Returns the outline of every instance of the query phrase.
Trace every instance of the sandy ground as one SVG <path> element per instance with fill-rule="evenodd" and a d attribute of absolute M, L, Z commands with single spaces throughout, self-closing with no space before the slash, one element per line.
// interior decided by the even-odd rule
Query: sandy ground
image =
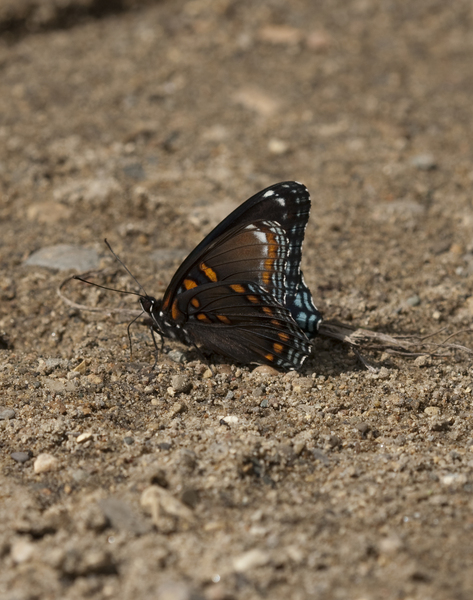
<path fill-rule="evenodd" d="M 62 302 L 55 290 L 79 258 L 108 270 L 100 281 L 114 287 L 136 289 L 134 282 L 113 261 L 102 241 L 106 236 L 148 292 L 160 296 L 183 256 L 229 211 L 257 191 L 280 180 L 297 179 L 308 187 L 314 200 L 302 258 L 306 279 L 325 318 L 385 333 L 426 335 L 444 328 L 433 343 L 472 325 L 473 309 L 472 92 L 473 12 L 471 2 L 342 0 L 308 1 L 205 0 L 149 2 L 37 2 L 5 2 L 0 11 L 0 478 L 0 597 L 4 600 L 111 598 L 129 600 L 334 599 L 338 600 L 469 599 L 473 594 L 473 383 L 471 355 L 458 351 L 446 357 L 411 358 L 364 351 L 373 368 L 368 370 L 347 346 L 320 336 L 301 373 L 275 374 L 210 355 L 215 375 L 193 350 L 170 343 L 153 370 L 153 347 L 146 327 L 132 326 L 133 354 L 130 360 L 126 317 L 78 311 Z M 100 308 L 137 308 L 135 299 L 73 283 L 66 288 L 72 300 Z M 35 252 L 60 244 L 76 246 L 67 265 L 65 249 L 48 250 L 52 267 L 34 265 Z M 473 346 L 471 333 L 451 340 Z"/>

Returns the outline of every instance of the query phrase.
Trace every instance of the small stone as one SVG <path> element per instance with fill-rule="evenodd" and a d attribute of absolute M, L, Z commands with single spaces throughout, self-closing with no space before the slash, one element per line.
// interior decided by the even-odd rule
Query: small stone
<path fill-rule="evenodd" d="M 406 303 L 410 306 L 414 307 L 419 305 L 421 301 L 419 296 L 415 294 L 415 295 L 409 297 L 406 301 Z"/>
<path fill-rule="evenodd" d="M 330 36 L 325 32 L 320 30 L 318 31 L 314 31 L 308 34 L 306 41 L 307 48 L 315 52 L 322 52 L 328 49 L 332 43 Z"/>
<path fill-rule="evenodd" d="M 197 596 L 193 591 L 186 583 L 180 582 L 167 582 L 162 584 L 157 588 L 155 597 L 161 600 L 191 600 L 201 598 L 201 595 Z"/>
<path fill-rule="evenodd" d="M 427 171 L 435 169 L 438 166 L 433 155 L 425 153 L 427 154 L 420 154 L 415 156 L 410 159 L 410 164 L 420 170 Z"/>
<path fill-rule="evenodd" d="M 14 563 L 21 564 L 29 561 L 32 557 L 34 553 L 35 547 L 31 542 L 25 539 L 21 539 L 14 542 L 11 548 L 11 557 Z"/>
<path fill-rule="evenodd" d="M 298 44 L 301 41 L 303 34 L 301 30 L 287 25 L 265 25 L 258 31 L 258 37 L 261 41 L 276 45 L 290 46 Z"/>
<path fill-rule="evenodd" d="M 187 405 L 185 403 L 181 402 L 175 402 L 172 406 L 169 413 L 170 418 L 174 418 L 176 415 L 181 414 L 187 411 L 188 409 Z"/>
<path fill-rule="evenodd" d="M 14 452 L 10 454 L 10 455 L 13 460 L 21 464 L 22 464 L 28 461 L 31 457 L 29 453 L 27 452 Z"/>
<path fill-rule="evenodd" d="M 192 509 L 196 507 L 200 499 L 198 490 L 190 488 L 183 491 L 181 495 L 181 499 L 183 503 Z"/>
<path fill-rule="evenodd" d="M 459 255 L 465 254 L 464 253 L 464 247 L 460 244 L 456 242 L 454 242 L 450 247 L 449 251 L 454 254 Z"/>
<path fill-rule="evenodd" d="M 203 373 L 202 378 L 204 379 L 208 379 L 212 377 L 213 375 L 212 371 L 209 369 L 208 369 Z"/>
<path fill-rule="evenodd" d="M 262 408 L 267 408 L 269 406 L 269 402 L 267 398 L 266 398 L 261 401 L 260 406 Z"/>
<path fill-rule="evenodd" d="M 43 380 L 43 386 L 51 392 L 58 393 L 66 391 L 71 392 L 75 390 L 75 382 L 71 381 L 64 378 L 55 378 L 45 377 Z"/>
<path fill-rule="evenodd" d="M 438 407 L 434 406 L 430 406 L 425 408 L 424 413 L 428 415 L 429 416 L 435 416 L 439 414 L 440 413 L 440 409 Z"/>
<path fill-rule="evenodd" d="M 15 418 L 16 414 L 15 410 L 8 408 L 0 407 L 0 420 L 9 420 Z"/>
<path fill-rule="evenodd" d="M 85 360 L 82 361 L 82 362 L 73 369 L 73 372 L 80 373 L 78 374 L 84 375 L 86 371 L 87 365 Z"/>
<path fill-rule="evenodd" d="M 448 420 L 443 419 L 434 419 L 432 423 L 430 425 L 430 429 L 431 431 L 442 432 L 448 431 L 452 424 L 452 422 Z"/>
<path fill-rule="evenodd" d="M 234 424 L 238 423 L 239 419 L 236 415 L 229 415 L 227 416 L 220 416 L 216 418 L 220 421 L 218 422 L 223 421 L 228 424 Z"/>
<path fill-rule="evenodd" d="M 152 485 L 145 489 L 141 496 L 141 505 L 150 512 L 154 524 L 159 527 L 163 512 L 167 515 L 185 520 L 189 522 L 194 521 L 194 516 L 191 510 L 184 503 L 177 499 L 167 490 L 156 485 Z"/>
<path fill-rule="evenodd" d="M 429 366 L 431 363 L 430 357 L 426 355 L 422 355 L 424 356 L 418 356 L 414 361 L 414 365 L 418 367 L 422 367 Z"/>
<path fill-rule="evenodd" d="M 268 553 L 263 551 L 259 549 L 253 549 L 237 557 L 233 561 L 233 567 L 236 572 L 244 573 L 245 572 L 258 567 L 264 566 L 269 563 L 270 557 Z"/>
<path fill-rule="evenodd" d="M 403 549 L 403 542 L 399 537 L 395 535 L 391 535 L 391 536 L 384 538 L 379 541 L 379 549 L 383 554 L 392 555 L 396 554 L 398 552 Z"/>
<path fill-rule="evenodd" d="M 436 320 L 440 320 L 441 316 L 441 313 L 437 310 L 433 312 L 432 317 L 432 318 Z"/>
<path fill-rule="evenodd" d="M 237 91 L 234 95 L 235 102 L 241 105 L 245 108 L 253 111 L 264 117 L 269 117 L 277 113 L 280 107 L 280 104 L 279 100 L 269 93 L 260 88 L 246 87 Z"/>
<path fill-rule="evenodd" d="M 99 376 L 95 374 L 92 373 L 87 376 L 87 378 L 90 382 L 91 383 L 95 385 L 98 385 L 103 383 L 103 379 Z"/>
<path fill-rule="evenodd" d="M 186 354 L 180 351 L 176 350 L 170 350 L 172 351 L 168 352 L 167 357 L 172 361 L 178 364 L 184 364 L 186 361 Z"/>
<path fill-rule="evenodd" d="M 276 155 L 283 155 L 288 151 L 289 147 L 287 143 L 281 140 L 275 138 L 271 138 L 268 143 L 268 150 L 271 154 Z"/>
<path fill-rule="evenodd" d="M 268 365 L 261 365 L 257 367 L 252 371 L 252 374 L 256 374 L 274 376 L 279 374 L 279 371 L 278 371 L 274 368 Z"/>
<path fill-rule="evenodd" d="M 34 471 L 36 474 L 58 470 L 59 466 L 59 462 L 57 458 L 50 454 L 46 453 L 43 453 L 38 455 L 34 462 Z"/>
<path fill-rule="evenodd" d="M 132 508 L 124 501 L 118 498 L 110 497 L 100 501 L 98 503 L 105 516 L 110 522 L 113 528 L 119 531 L 123 531 L 137 535 L 142 535 L 150 531 L 150 526 L 149 522 L 144 521 L 142 517 L 134 512 Z"/>
<path fill-rule="evenodd" d="M 188 393 L 192 388 L 192 383 L 187 376 L 182 374 L 174 375 L 171 380 L 171 384 L 173 388 L 176 393 Z"/>
<path fill-rule="evenodd" d="M 300 455 L 305 448 L 306 446 L 306 441 L 302 439 L 301 439 L 294 442 L 293 447 L 294 452 L 296 455 Z"/>
<path fill-rule="evenodd" d="M 37 266 L 44 267 L 56 270 L 67 270 L 74 269 L 83 272 L 98 268 L 100 260 L 98 253 L 95 250 L 78 246 L 63 244 L 52 246 L 44 247 L 30 255 L 24 263 L 27 266 Z"/>
<path fill-rule="evenodd" d="M 89 441 L 93 436 L 92 432 L 84 432 L 77 437 L 76 440 L 77 443 L 83 443 Z"/>
<path fill-rule="evenodd" d="M 467 483 L 467 476 L 463 473 L 450 473 L 440 477 L 440 481 L 444 486 L 455 487 L 459 487 Z"/>
<path fill-rule="evenodd" d="M 365 437 L 367 434 L 371 429 L 370 425 L 369 424 L 365 422 L 361 422 L 361 423 L 356 424 L 356 429 Z"/>
<path fill-rule="evenodd" d="M 124 443 L 127 445 L 133 445 L 135 441 L 133 437 L 129 436 L 127 436 L 123 438 Z"/>

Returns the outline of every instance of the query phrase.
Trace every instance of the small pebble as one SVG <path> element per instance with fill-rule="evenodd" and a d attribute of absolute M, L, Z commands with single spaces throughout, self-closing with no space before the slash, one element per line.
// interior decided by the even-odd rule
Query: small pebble
<path fill-rule="evenodd" d="M 369 424 L 365 422 L 361 422 L 361 423 L 356 424 L 356 429 L 364 436 L 369 432 L 371 428 Z"/>
<path fill-rule="evenodd" d="M 275 45 L 290 46 L 298 44 L 301 40 L 303 36 L 302 30 L 288 25 L 274 25 L 270 24 L 268 25 L 264 25 L 258 32 L 258 37 L 261 41 Z"/>
<path fill-rule="evenodd" d="M 288 151 L 289 147 L 287 143 L 279 139 L 271 138 L 268 143 L 268 151 L 275 156 L 284 154 Z"/>
<path fill-rule="evenodd" d="M 150 524 L 144 520 L 140 514 L 136 513 L 132 507 L 128 503 L 117 497 L 109 497 L 98 502 L 100 508 L 105 516 L 109 521 L 114 529 L 138 535 L 142 535 L 149 532 L 150 528 Z"/>
<path fill-rule="evenodd" d="M 217 419 L 219 421 L 223 421 L 227 423 L 228 424 L 234 424 L 238 423 L 239 419 L 236 415 L 229 415 L 227 416 L 218 416 Z"/>
<path fill-rule="evenodd" d="M 188 409 L 187 405 L 181 402 L 175 402 L 172 406 L 169 414 L 170 418 L 172 418 L 179 414 L 181 414 L 187 411 Z"/>
<path fill-rule="evenodd" d="M 86 371 L 87 365 L 85 360 L 82 361 L 82 362 L 73 369 L 73 372 L 80 373 L 78 374 L 84 375 Z"/>
<path fill-rule="evenodd" d="M 29 561 L 32 557 L 34 553 L 35 547 L 31 542 L 25 539 L 21 539 L 15 542 L 14 542 L 11 548 L 11 557 L 14 563 L 21 564 Z"/>
<path fill-rule="evenodd" d="M 171 382 L 172 387 L 176 393 L 188 393 L 192 388 L 192 383 L 187 376 L 182 374 L 179 374 L 172 377 Z"/>
<path fill-rule="evenodd" d="M 133 445 L 135 441 L 133 437 L 129 436 L 127 436 L 123 438 L 124 443 L 127 445 Z"/>
<path fill-rule="evenodd" d="M 278 375 L 279 371 L 268 365 L 261 365 L 257 367 L 252 371 L 252 374 L 262 374 L 272 376 Z"/>
<path fill-rule="evenodd" d="M 93 436 L 92 432 L 84 432 L 77 437 L 76 442 L 79 443 L 83 443 L 91 439 Z"/>
<path fill-rule="evenodd" d="M 21 464 L 27 462 L 31 457 L 29 453 L 27 452 L 14 452 L 10 454 L 10 455 L 13 460 Z"/>
<path fill-rule="evenodd" d="M 53 246 L 45 247 L 40 249 L 29 256 L 24 263 L 27 266 L 38 266 L 58 270 L 67 270 L 74 269 L 82 272 L 98 268 L 100 260 L 98 253 L 95 250 L 79 246 L 61 244 Z"/>
<path fill-rule="evenodd" d="M 159 598 L 159 600 L 191 600 L 196 599 L 202 597 L 196 595 L 193 591 L 186 583 L 182 582 L 165 582 L 158 587 L 156 591 L 156 598 Z"/>
<path fill-rule="evenodd" d="M 418 356 L 414 361 L 415 366 L 420 367 L 429 366 L 431 362 L 430 357 L 429 357 L 425 355 L 421 356 Z"/>
<path fill-rule="evenodd" d="M 432 406 L 430 406 L 425 408 L 424 413 L 428 415 L 429 416 L 435 416 L 439 414 L 440 413 L 440 409 L 438 407 Z"/>
<path fill-rule="evenodd" d="M 6 408 L 0 407 L 0 420 L 9 420 L 15 418 L 16 414 L 15 410 L 8 408 Z"/>
<path fill-rule="evenodd" d="M 463 485 L 467 483 L 467 476 L 463 473 L 450 473 L 441 477 L 440 480 L 441 483 L 446 486 L 451 486 L 458 487 Z"/>
<path fill-rule="evenodd" d="M 432 154 L 421 154 L 411 157 L 410 164 L 420 170 L 426 171 L 435 169 L 437 166 L 435 159 Z"/>
<path fill-rule="evenodd" d="M 185 353 L 182 352 L 177 350 L 170 350 L 172 351 L 168 352 L 167 357 L 172 361 L 178 364 L 182 364 L 186 362 L 186 357 Z"/>
<path fill-rule="evenodd" d="M 57 458 L 50 454 L 46 453 L 43 453 L 38 455 L 34 462 L 34 472 L 38 474 L 41 473 L 53 471 L 59 469 L 59 462 Z"/>
<path fill-rule="evenodd" d="M 267 398 L 266 398 L 261 401 L 260 406 L 262 408 L 267 408 L 269 404 L 269 402 Z"/>
<path fill-rule="evenodd" d="M 194 516 L 190 508 L 173 496 L 170 492 L 165 489 L 155 485 L 151 485 L 144 490 L 141 496 L 141 505 L 148 510 L 152 517 L 153 523 L 159 527 L 163 512 L 168 515 L 183 519 L 189 522 L 194 521 Z"/>
<path fill-rule="evenodd" d="M 253 549 L 237 557 L 233 561 L 233 566 L 235 571 L 242 573 L 257 567 L 265 566 L 270 561 L 270 557 L 268 553 L 263 551 L 259 549 Z"/>
<path fill-rule="evenodd" d="M 419 305 L 421 301 L 418 295 L 413 295 L 406 300 L 406 303 L 410 306 L 414 307 Z"/>

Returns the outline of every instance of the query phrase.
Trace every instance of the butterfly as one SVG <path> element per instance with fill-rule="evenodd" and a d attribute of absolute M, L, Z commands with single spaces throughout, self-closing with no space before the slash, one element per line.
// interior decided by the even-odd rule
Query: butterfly
<path fill-rule="evenodd" d="M 266 364 L 285 370 L 299 369 L 312 350 L 310 339 L 316 334 L 322 317 L 314 305 L 310 291 L 304 281 L 300 265 L 303 239 L 310 212 L 310 197 L 305 185 L 290 181 L 275 184 L 259 192 L 243 203 L 210 232 L 185 259 L 172 278 L 161 300 L 145 295 L 140 297 L 141 307 L 152 320 L 152 329 L 160 335 L 191 345 L 199 344 L 207 349 L 226 356 L 238 362 Z"/>

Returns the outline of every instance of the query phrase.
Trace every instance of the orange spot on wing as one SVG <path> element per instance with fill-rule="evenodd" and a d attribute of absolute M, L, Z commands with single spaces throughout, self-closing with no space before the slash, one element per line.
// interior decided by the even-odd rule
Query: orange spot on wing
<path fill-rule="evenodd" d="M 274 351 L 279 354 L 282 352 L 283 348 L 282 344 L 276 343 L 274 343 L 273 346 Z"/>
<path fill-rule="evenodd" d="M 272 309 L 266 306 L 263 306 L 262 309 L 265 314 L 272 317 L 273 313 Z"/>
<path fill-rule="evenodd" d="M 273 362 L 274 360 L 274 355 L 269 353 L 267 354 L 264 355 L 264 356 L 268 361 Z"/>
<path fill-rule="evenodd" d="M 177 305 L 177 299 L 173 301 L 171 313 L 174 320 L 177 320 L 181 313 Z"/>
<path fill-rule="evenodd" d="M 197 283 L 193 280 L 189 279 L 185 279 L 183 282 L 184 285 L 187 291 L 188 290 L 197 287 Z"/>
<path fill-rule="evenodd" d="M 229 318 L 223 315 L 217 315 L 218 320 L 226 324 L 231 324 L 231 322 Z"/>
<path fill-rule="evenodd" d="M 264 284 L 268 285 L 271 281 L 272 272 L 274 267 L 274 261 L 277 257 L 278 251 L 278 245 L 275 234 L 271 232 L 267 232 L 266 235 L 268 242 L 268 257 L 264 263 L 264 270 L 262 278 Z"/>
<path fill-rule="evenodd" d="M 197 319 L 200 321 L 208 323 L 211 323 L 211 321 L 205 314 L 201 313 L 200 313 L 198 314 L 197 315 Z"/>
<path fill-rule="evenodd" d="M 196 299 L 198 298 L 193 298 L 191 299 L 191 303 L 195 308 L 199 308 L 200 306 L 200 304 L 198 300 Z"/>
<path fill-rule="evenodd" d="M 200 269 L 204 272 L 209 280 L 213 282 L 217 282 L 218 278 L 217 275 L 214 270 L 209 267 L 203 262 L 200 265 Z"/>
<path fill-rule="evenodd" d="M 259 300 L 257 296 L 251 295 L 247 295 L 247 299 L 252 303 L 254 304 L 258 304 L 259 302 Z"/>
<path fill-rule="evenodd" d="M 278 336 L 282 341 L 286 341 L 286 343 L 289 339 L 289 335 L 287 333 L 281 332 L 279 334 L 278 332 Z"/>
<path fill-rule="evenodd" d="M 229 286 L 231 289 L 237 293 L 245 293 L 245 287 L 239 284 L 233 284 Z"/>
<path fill-rule="evenodd" d="M 167 309 L 169 305 L 170 299 L 170 294 L 163 299 L 162 309 Z"/>
<path fill-rule="evenodd" d="M 264 265 L 264 269 L 262 277 L 264 285 L 269 285 L 271 282 L 273 267 L 274 260 L 272 259 L 266 259 Z"/>

